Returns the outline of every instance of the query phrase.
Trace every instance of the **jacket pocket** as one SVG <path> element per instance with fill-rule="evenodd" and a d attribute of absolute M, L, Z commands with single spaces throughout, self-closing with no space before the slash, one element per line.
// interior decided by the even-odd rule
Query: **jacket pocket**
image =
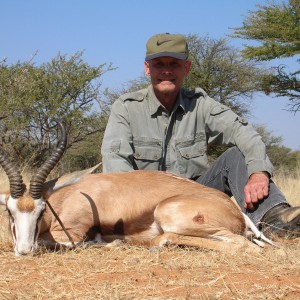
<path fill-rule="evenodd" d="M 182 157 L 186 159 L 190 159 L 201 156 L 205 155 L 206 151 L 206 147 L 201 146 L 201 145 L 199 142 L 191 146 L 187 147 L 179 148 L 179 151 Z"/>
<path fill-rule="evenodd" d="M 156 161 L 160 159 L 161 157 L 161 149 L 157 148 L 149 147 L 135 147 L 135 149 L 134 158 L 137 160 L 141 160 Z"/>
<path fill-rule="evenodd" d="M 181 175 L 188 178 L 194 178 L 199 176 L 203 174 L 209 167 L 207 155 L 207 149 L 205 141 L 191 141 L 190 146 L 186 141 L 183 145 L 178 143 L 177 147 L 178 151 L 177 152 L 178 165 Z"/>
<path fill-rule="evenodd" d="M 161 144 L 159 141 L 155 140 L 156 141 L 150 141 L 141 140 L 137 141 L 134 141 L 134 153 L 133 155 L 135 163 L 138 169 L 159 170 L 160 162 L 161 164 L 162 154 L 162 149 Z"/>

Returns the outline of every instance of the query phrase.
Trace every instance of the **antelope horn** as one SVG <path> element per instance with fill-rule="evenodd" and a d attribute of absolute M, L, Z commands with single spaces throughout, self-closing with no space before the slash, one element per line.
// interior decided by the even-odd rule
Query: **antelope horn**
<path fill-rule="evenodd" d="M 66 130 L 62 123 L 58 121 L 55 122 L 60 126 L 61 136 L 60 140 L 56 149 L 46 161 L 37 171 L 36 173 L 31 179 L 29 188 L 29 192 L 33 199 L 40 199 L 42 194 L 43 185 L 48 175 L 58 162 L 62 156 L 66 148 L 67 142 L 67 135 Z"/>
<path fill-rule="evenodd" d="M 13 198 L 16 199 L 20 198 L 24 193 L 26 189 L 25 185 L 24 185 L 20 171 L 19 171 L 9 158 L 7 153 L 1 148 L 0 149 L 0 164 L 4 170 L 8 177 L 10 186 L 10 193 Z"/>

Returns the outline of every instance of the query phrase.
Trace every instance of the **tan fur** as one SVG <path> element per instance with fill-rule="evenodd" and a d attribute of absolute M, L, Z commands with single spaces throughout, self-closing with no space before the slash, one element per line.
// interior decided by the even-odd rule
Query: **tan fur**
<path fill-rule="evenodd" d="M 216 190 L 203 186 L 192 181 L 158 171 L 132 171 L 134 172 L 103 174 L 91 174 L 83 176 L 79 182 L 63 187 L 51 194 L 48 200 L 57 213 L 75 242 L 93 239 L 98 230 L 105 241 L 110 242 L 116 239 L 122 239 L 135 244 L 158 245 L 167 237 L 173 236 L 170 243 L 190 245 L 229 252 L 234 251 L 238 248 L 249 247 L 249 249 L 259 249 L 243 237 L 245 233 L 245 222 L 240 210 L 227 195 Z M 57 221 L 47 209 L 42 220 L 41 238 L 56 242 L 69 242 Z"/>
<path fill-rule="evenodd" d="M 24 195 L 26 196 L 22 196 L 19 200 L 18 198 L 17 205 L 18 209 L 22 212 L 30 212 L 34 210 L 35 206 L 34 200 L 28 195 Z"/>

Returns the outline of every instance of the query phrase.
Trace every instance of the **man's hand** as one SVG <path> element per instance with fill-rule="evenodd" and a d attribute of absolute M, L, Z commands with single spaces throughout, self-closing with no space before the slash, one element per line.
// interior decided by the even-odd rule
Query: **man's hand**
<path fill-rule="evenodd" d="M 265 198 L 269 193 L 269 178 L 268 173 L 264 172 L 259 172 L 261 173 L 253 173 L 249 178 L 246 184 L 244 189 L 245 201 L 244 208 L 249 209 L 247 210 L 252 210 L 254 209 L 254 205 Z"/>

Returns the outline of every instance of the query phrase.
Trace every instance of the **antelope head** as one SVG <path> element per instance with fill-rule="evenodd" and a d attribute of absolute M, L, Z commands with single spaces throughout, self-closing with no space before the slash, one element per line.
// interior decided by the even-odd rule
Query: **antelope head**
<path fill-rule="evenodd" d="M 62 123 L 57 122 L 60 128 L 61 134 L 61 138 L 56 149 L 31 178 L 28 192 L 24 183 L 20 172 L 9 158 L 7 153 L 2 149 L 0 147 L 0 164 L 8 177 L 10 189 L 9 194 L 0 194 L 0 203 L 6 205 L 9 217 L 9 221 L 10 229 L 14 244 L 14 251 L 16 256 L 33 253 L 36 251 L 37 245 L 37 239 L 39 234 L 42 217 L 46 207 L 46 201 L 43 196 L 43 188 L 46 178 L 61 158 L 66 148 L 67 142 L 67 136 L 66 131 Z"/>

